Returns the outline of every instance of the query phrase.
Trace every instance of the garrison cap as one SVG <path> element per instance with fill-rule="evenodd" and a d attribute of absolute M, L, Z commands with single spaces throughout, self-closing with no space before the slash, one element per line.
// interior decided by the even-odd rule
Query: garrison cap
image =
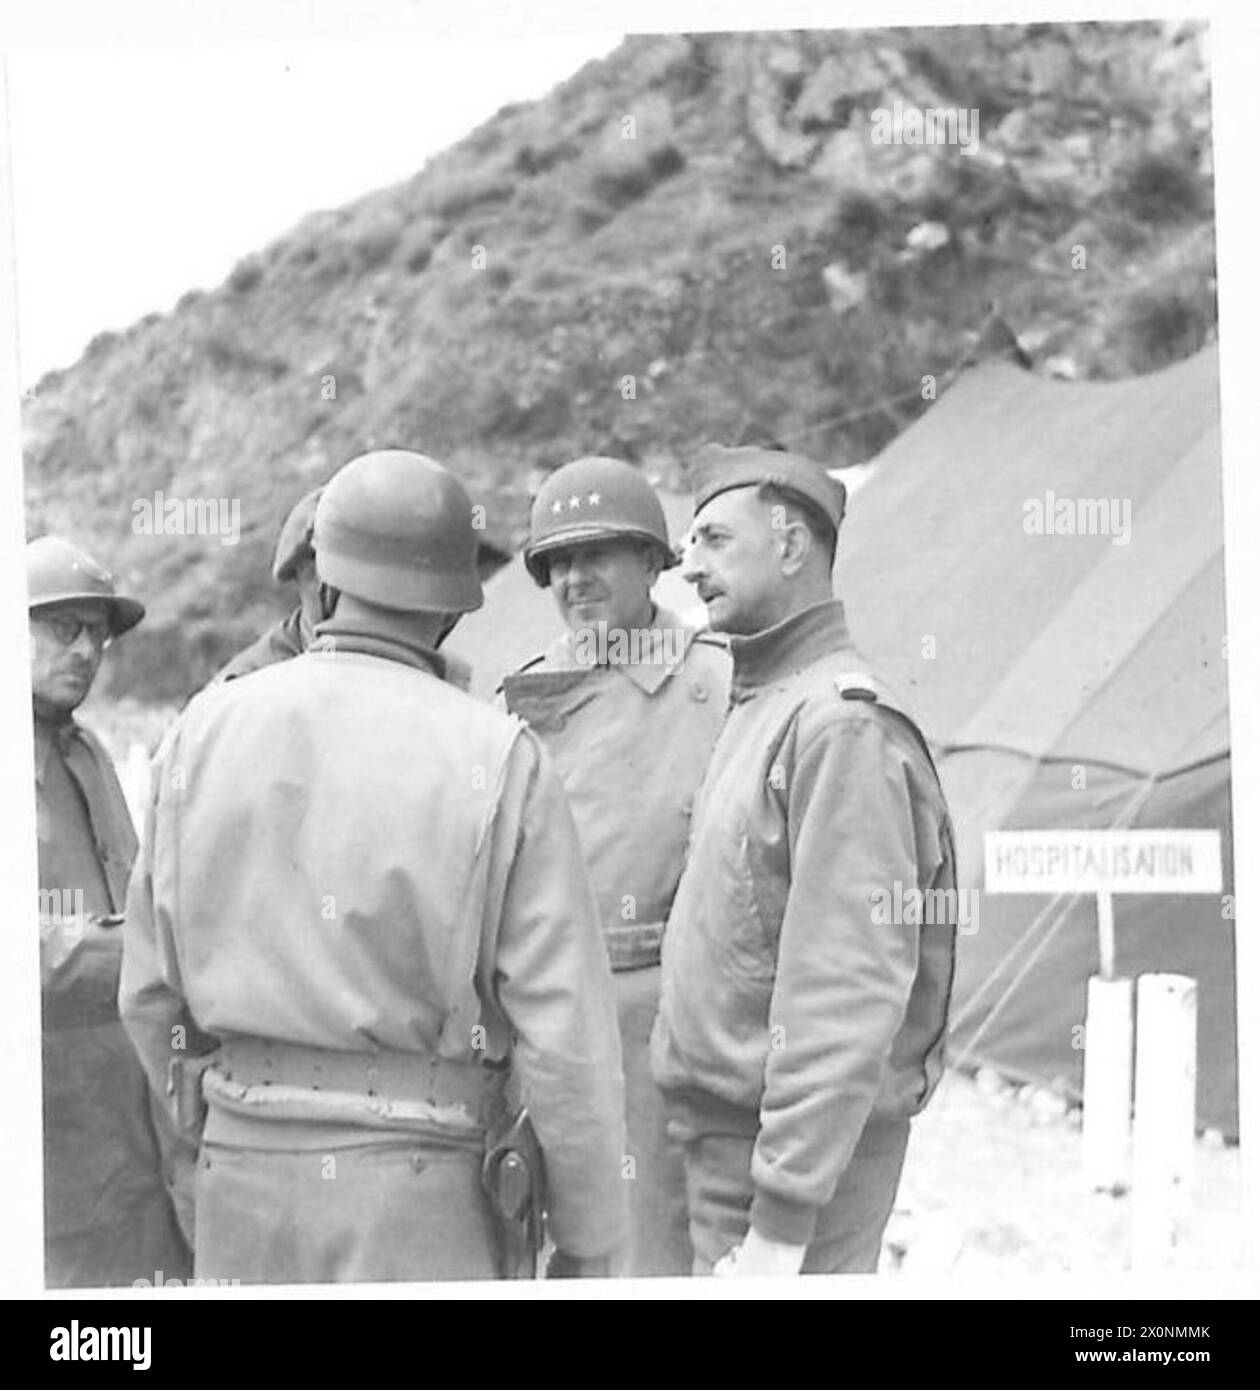
<path fill-rule="evenodd" d="M 687 472 L 696 514 L 713 498 L 726 491 L 765 484 L 798 498 L 820 513 L 837 533 L 845 513 L 847 493 L 844 484 L 830 475 L 821 465 L 801 455 L 755 446 L 727 447 L 709 443 L 699 450 Z"/>
<path fill-rule="evenodd" d="M 273 577 L 278 582 L 286 582 L 295 578 L 298 565 L 303 558 L 314 556 L 312 541 L 316 508 L 323 490 L 321 486 L 306 494 L 293 507 L 283 523 L 277 542 L 273 563 Z"/>

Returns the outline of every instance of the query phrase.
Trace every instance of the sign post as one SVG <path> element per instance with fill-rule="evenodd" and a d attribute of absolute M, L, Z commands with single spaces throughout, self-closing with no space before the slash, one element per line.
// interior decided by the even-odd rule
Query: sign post
<path fill-rule="evenodd" d="M 985 887 L 989 893 L 1095 894 L 1097 904 L 1099 972 L 1089 980 L 1086 1014 L 1082 1129 L 1084 1166 L 1092 1187 L 1117 1194 L 1128 1188 L 1128 1143 L 1133 1094 L 1133 979 L 1116 975 L 1113 894 L 1220 893 L 1222 882 L 1219 831 L 1173 829 L 1169 830 L 1037 830 L 989 832 L 985 836 Z M 1148 1001 L 1138 1027 L 1139 1119 L 1135 1127 L 1134 1171 L 1143 1184 L 1142 1217 L 1144 1234 L 1134 1240 L 1146 1265 L 1158 1264 L 1176 1226 L 1168 1211 L 1174 1192 L 1182 1190 L 1193 1138 L 1194 1096 L 1191 1079 L 1187 1117 L 1185 1076 L 1194 1077 L 1195 1034 L 1185 1017 L 1193 1017 L 1194 982 L 1189 981 L 1189 1004 L 1185 988 L 1150 985 L 1146 981 L 1184 980 L 1176 976 L 1141 977 L 1138 999 Z M 1175 1155 L 1159 1162 L 1155 1150 Z"/>

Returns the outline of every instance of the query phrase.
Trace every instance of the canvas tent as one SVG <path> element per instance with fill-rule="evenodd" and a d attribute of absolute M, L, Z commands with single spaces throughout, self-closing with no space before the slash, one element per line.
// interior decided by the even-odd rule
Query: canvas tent
<path fill-rule="evenodd" d="M 1199 980 L 1199 1123 L 1237 1133 L 1229 734 L 1226 682 L 1222 499 L 1216 354 L 1213 348 L 1156 374 L 1113 383 L 1057 383 L 1000 362 L 974 368 L 883 452 L 842 533 L 837 576 L 858 644 L 908 697 L 935 749 L 959 832 L 963 885 L 982 887 L 984 831 L 1002 828 L 1203 827 L 1221 831 L 1227 897 L 1116 896 L 1117 966 L 1122 973 L 1181 971 Z M 961 940 L 951 1039 L 953 1060 L 1080 1093 L 1080 1038 L 1087 979 L 1098 967 L 1093 897 L 982 896 L 977 932 Z M 1130 535 L 1028 533 L 1049 492 L 1055 500 L 1113 499 L 1130 506 Z"/>
<path fill-rule="evenodd" d="M 1064 383 L 995 362 L 972 368 L 866 470 L 842 531 L 837 580 L 857 642 L 915 710 L 935 750 L 957 824 L 963 887 L 982 887 L 983 833 L 998 828 L 1205 827 L 1222 831 L 1226 896 L 1233 893 L 1217 368 L 1214 348 L 1150 376 L 1111 383 Z M 981 897 L 978 931 L 961 939 L 951 1045 L 953 1060 L 1079 1093 L 1083 1055 L 1077 1046 L 1088 978 L 1097 968 L 1094 898 Z M 1219 897 L 1116 897 L 1117 966 L 1125 973 L 1175 969 L 1199 980 L 1199 1122 L 1237 1134 L 1233 926 Z M 475 667 L 475 691 L 489 695 L 503 674 L 542 649 L 559 628 L 551 597 L 530 581 L 519 556 L 487 584 L 485 607 L 462 622 L 449 645 Z M 1028 504 L 1047 495 L 1129 502 L 1130 535 L 1027 533 Z M 656 596 L 675 610 L 695 609 L 695 597 L 674 569 L 663 577 Z M 682 535 L 691 519 L 687 498 L 664 496 L 671 534 Z"/>

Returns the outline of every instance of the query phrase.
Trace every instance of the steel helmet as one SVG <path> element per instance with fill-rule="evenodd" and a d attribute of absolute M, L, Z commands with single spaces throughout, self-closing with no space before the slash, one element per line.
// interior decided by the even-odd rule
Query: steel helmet
<path fill-rule="evenodd" d="M 604 457 L 585 457 L 560 467 L 548 477 L 535 498 L 531 511 L 529 537 L 524 553 L 525 566 L 540 587 L 548 586 L 547 554 L 557 549 L 596 540 L 625 537 L 641 538 L 655 544 L 665 569 L 679 563 L 670 544 L 664 511 L 655 490 L 635 467 L 622 461 Z"/>
<path fill-rule="evenodd" d="M 133 628 L 144 617 L 145 607 L 140 601 L 117 594 L 113 575 L 79 548 L 59 537 L 45 536 L 29 542 L 26 551 L 29 610 L 33 612 L 55 604 L 76 600 L 93 600 L 102 602 L 108 610 L 112 634 L 117 636 Z"/>
<path fill-rule="evenodd" d="M 323 490 L 322 486 L 306 494 L 293 506 L 283 524 L 278 537 L 273 563 L 273 577 L 278 583 L 295 579 L 298 564 L 305 558 L 313 556 L 312 537 L 316 507 Z"/>
<path fill-rule="evenodd" d="M 467 612 L 480 607 L 483 600 L 477 562 L 478 546 L 471 500 L 460 481 L 438 462 L 417 453 L 398 449 L 367 453 L 346 464 L 325 487 L 315 510 L 313 541 L 317 571 L 322 582 L 373 604 L 405 611 Z"/>

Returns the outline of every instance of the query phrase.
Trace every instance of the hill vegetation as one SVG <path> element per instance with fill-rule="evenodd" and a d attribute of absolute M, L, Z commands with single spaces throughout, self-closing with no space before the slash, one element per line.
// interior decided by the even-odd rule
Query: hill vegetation
<path fill-rule="evenodd" d="M 1003 346 L 985 322 L 995 304 L 1033 369 L 1098 378 L 1150 371 L 1193 352 L 1216 334 L 1213 196 L 1205 32 L 1200 25 L 1144 23 L 633 37 L 534 104 L 507 108 L 405 182 L 309 218 L 238 265 L 214 292 L 189 291 L 172 311 L 94 340 L 74 367 L 45 376 L 24 403 L 29 535 L 58 530 L 92 549 L 150 604 L 150 617 L 106 663 L 114 694 L 178 700 L 280 611 L 286 597 L 269 581 L 270 547 L 288 505 L 358 452 L 375 447 L 415 447 L 456 467 L 489 513 L 489 538 L 506 547 L 521 539 L 531 491 L 544 471 L 588 451 L 619 455 L 668 480 L 702 441 L 773 440 L 838 466 L 868 459 L 925 408 L 924 377 L 943 387 L 966 359 Z M 166 496 L 239 499 L 241 540 L 133 533 L 133 504 L 161 490 Z M 903 107 L 976 110 L 977 147 L 874 142 L 873 113 Z"/>

